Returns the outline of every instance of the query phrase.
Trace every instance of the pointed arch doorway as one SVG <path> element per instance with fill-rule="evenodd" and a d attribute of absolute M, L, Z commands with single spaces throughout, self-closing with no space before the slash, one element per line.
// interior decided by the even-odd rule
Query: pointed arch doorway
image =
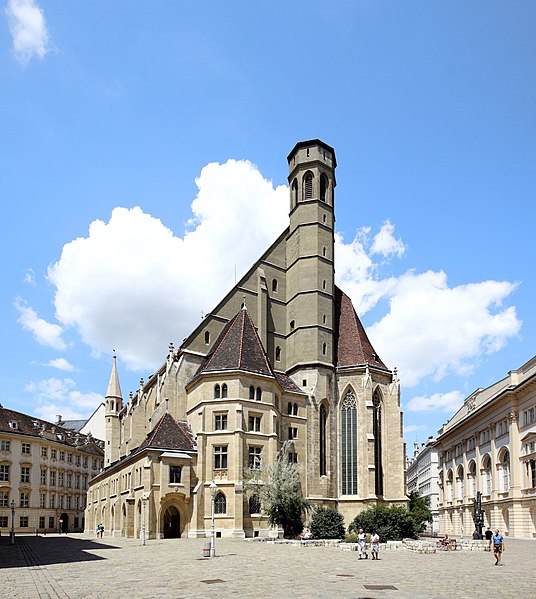
<path fill-rule="evenodd" d="M 163 534 L 164 538 L 180 538 L 180 514 L 178 510 L 175 506 L 169 506 L 164 513 L 163 522 Z"/>

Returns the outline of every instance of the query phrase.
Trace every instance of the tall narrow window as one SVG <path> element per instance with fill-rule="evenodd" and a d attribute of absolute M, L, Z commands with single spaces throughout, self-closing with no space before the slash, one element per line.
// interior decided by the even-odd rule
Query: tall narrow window
<path fill-rule="evenodd" d="M 377 389 L 373 395 L 373 424 L 375 468 L 375 491 L 376 495 L 383 496 L 383 475 L 382 452 L 382 424 L 381 399 L 379 391 Z"/>
<path fill-rule="evenodd" d="M 222 386 L 222 398 L 227 398 L 228 396 L 228 388 L 227 384 L 224 383 Z"/>
<path fill-rule="evenodd" d="M 280 362 L 281 358 L 281 348 L 278 346 L 277 345 L 275 352 L 275 358 L 276 362 Z"/>
<path fill-rule="evenodd" d="M 255 398 L 255 390 L 254 386 L 250 386 L 249 389 L 249 398 L 250 400 L 254 400 Z"/>
<path fill-rule="evenodd" d="M 298 199 L 298 183 L 296 179 L 294 179 L 292 185 L 292 192 L 291 196 L 292 200 L 292 204 L 291 208 L 293 208 L 297 205 Z"/>
<path fill-rule="evenodd" d="M 503 482 L 503 486 L 502 491 L 506 493 L 509 491 L 510 485 L 510 456 L 509 451 L 505 451 L 503 456 L 501 465 L 502 467 Z"/>
<path fill-rule="evenodd" d="M 322 174 L 320 180 L 320 197 L 321 201 L 326 202 L 327 200 L 328 179 L 327 179 L 326 175 Z"/>
<path fill-rule="evenodd" d="M 294 403 L 293 406 L 293 415 L 298 415 L 298 407 L 297 403 Z"/>
<path fill-rule="evenodd" d="M 357 407 L 356 398 L 352 390 L 348 390 L 342 403 L 341 420 L 342 450 L 342 495 L 352 495 L 357 494 L 358 490 L 357 481 Z"/>
<path fill-rule="evenodd" d="M 327 475 L 326 446 L 326 436 L 327 414 L 326 408 L 323 404 L 320 408 L 320 416 L 319 423 L 320 429 L 319 433 L 320 455 L 320 475 Z"/>
<path fill-rule="evenodd" d="M 309 171 L 305 174 L 303 182 L 304 186 L 304 199 L 312 199 L 313 197 L 313 174 Z"/>
<path fill-rule="evenodd" d="M 209 331 L 205 331 L 205 344 L 208 345 L 209 345 L 210 341 L 210 333 Z"/>
<path fill-rule="evenodd" d="M 261 512 L 261 504 L 259 496 L 255 494 L 256 495 L 252 495 L 249 499 L 249 510 L 250 514 L 260 514 Z"/>
<path fill-rule="evenodd" d="M 323 355 L 326 355 L 327 351 L 327 344 L 325 343 L 323 343 L 322 350 Z"/>
<path fill-rule="evenodd" d="M 257 387 L 256 392 L 256 401 L 261 401 L 262 397 L 262 392 L 260 387 Z"/>
<path fill-rule="evenodd" d="M 216 495 L 214 503 L 214 510 L 216 514 L 225 514 L 226 512 L 226 498 L 224 494 L 220 491 L 216 494 Z"/>
<path fill-rule="evenodd" d="M 277 293 L 278 289 L 278 283 L 277 279 L 274 278 L 272 281 L 272 291 L 273 293 Z"/>
<path fill-rule="evenodd" d="M 292 415 L 292 403 L 290 402 L 288 402 L 287 410 L 287 414 L 290 415 Z"/>
<path fill-rule="evenodd" d="M 219 384 L 216 384 L 214 388 L 214 398 L 216 399 L 220 398 L 221 393 L 220 386 Z"/>

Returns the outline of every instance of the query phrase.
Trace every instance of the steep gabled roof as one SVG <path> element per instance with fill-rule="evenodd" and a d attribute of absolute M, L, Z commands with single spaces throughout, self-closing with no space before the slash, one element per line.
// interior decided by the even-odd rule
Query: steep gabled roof
<path fill-rule="evenodd" d="M 137 453 L 147 448 L 153 448 L 174 450 L 195 451 L 195 442 L 187 423 L 180 421 L 175 421 L 169 413 L 165 413 L 152 431 L 148 434 L 146 438 L 136 451 Z"/>
<path fill-rule="evenodd" d="M 387 368 L 374 349 L 369 340 L 363 326 L 358 317 L 353 306 L 350 298 L 337 287 L 335 287 L 335 325 L 336 347 L 336 366 L 341 367 L 365 364 L 382 368 L 387 370 Z"/>
<path fill-rule="evenodd" d="M 278 382 L 284 392 L 300 393 L 305 394 L 294 382 L 289 376 L 283 373 L 277 372 L 276 371 L 275 376 Z"/>
<path fill-rule="evenodd" d="M 208 355 L 201 365 L 195 376 L 209 372 L 216 372 L 228 370 L 250 372 L 263 375 L 274 376 L 273 372 L 259 337 L 247 309 L 244 307 L 226 324 Z"/>

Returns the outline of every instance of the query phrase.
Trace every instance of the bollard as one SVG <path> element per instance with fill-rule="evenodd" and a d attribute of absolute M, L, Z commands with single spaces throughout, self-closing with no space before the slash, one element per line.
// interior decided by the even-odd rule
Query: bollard
<path fill-rule="evenodd" d="M 203 547 L 203 557 L 210 557 L 210 553 L 211 545 L 210 541 L 205 541 Z"/>

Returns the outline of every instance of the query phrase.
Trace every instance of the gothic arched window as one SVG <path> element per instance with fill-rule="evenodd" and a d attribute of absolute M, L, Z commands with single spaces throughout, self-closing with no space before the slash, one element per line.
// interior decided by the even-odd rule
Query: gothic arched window
<path fill-rule="evenodd" d="M 382 452 L 382 425 L 381 398 L 380 393 L 377 388 L 373 395 L 373 424 L 375 468 L 375 495 L 383 495 L 383 475 Z"/>
<path fill-rule="evenodd" d="M 227 384 L 224 383 L 222 386 L 222 398 L 227 398 L 228 396 L 228 388 Z"/>
<path fill-rule="evenodd" d="M 326 409 L 323 404 L 320 408 L 320 418 L 319 423 L 320 429 L 319 433 L 320 457 L 320 475 L 327 475 L 326 445 L 326 437 L 327 417 L 327 413 Z"/>
<path fill-rule="evenodd" d="M 303 188 L 304 192 L 303 195 L 304 199 L 313 199 L 313 174 L 309 171 L 304 175 L 303 184 Z"/>
<path fill-rule="evenodd" d="M 357 434 L 357 407 L 356 398 L 353 390 L 349 389 L 344 397 L 341 408 L 342 463 L 342 495 L 354 495 L 358 493 L 357 478 L 357 473 L 358 469 L 357 464 L 358 453 Z"/>
<path fill-rule="evenodd" d="M 256 401 L 261 401 L 262 397 L 262 392 L 260 387 L 257 387 L 256 392 Z"/>
<path fill-rule="evenodd" d="M 277 346 L 275 352 L 275 358 L 276 362 L 279 362 L 281 359 L 281 350 L 280 346 Z"/>
<path fill-rule="evenodd" d="M 328 179 L 327 178 L 325 174 L 322 174 L 320 180 L 320 197 L 321 201 L 326 202 L 327 200 Z"/>
<path fill-rule="evenodd" d="M 226 498 L 224 494 L 220 491 L 219 491 L 216 496 L 214 502 L 214 510 L 216 514 L 225 514 L 226 512 Z"/>
<path fill-rule="evenodd" d="M 214 388 L 214 397 L 215 399 L 219 399 L 221 394 L 220 385 L 218 384 L 216 384 Z"/>
<path fill-rule="evenodd" d="M 254 386 L 250 386 L 249 389 L 249 398 L 250 400 L 254 400 L 255 398 L 255 390 Z"/>
<path fill-rule="evenodd" d="M 298 183 L 296 179 L 294 179 L 292 185 L 292 192 L 291 194 L 292 204 L 291 208 L 295 207 L 298 201 Z"/>

